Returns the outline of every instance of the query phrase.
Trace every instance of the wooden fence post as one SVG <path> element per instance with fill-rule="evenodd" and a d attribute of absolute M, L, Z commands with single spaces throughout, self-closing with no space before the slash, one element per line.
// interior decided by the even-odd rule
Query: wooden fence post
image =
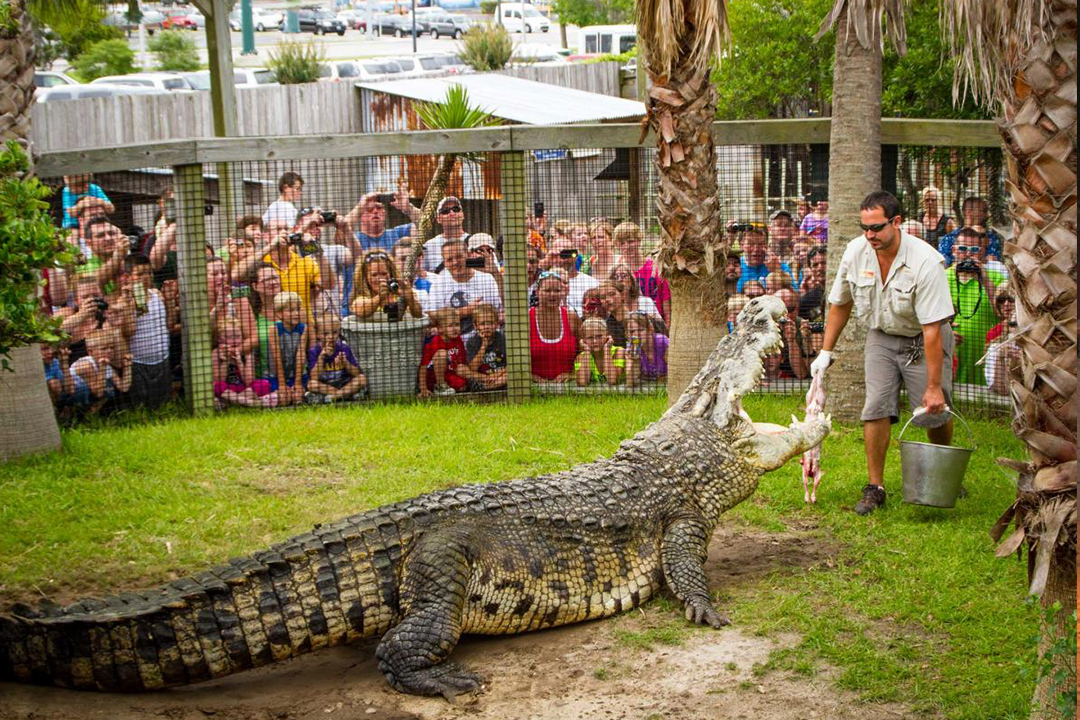
<path fill-rule="evenodd" d="M 213 411 L 213 389 L 211 347 L 212 342 L 206 267 L 207 263 L 205 246 L 207 241 L 203 171 L 201 163 L 174 166 L 174 183 L 178 221 L 177 240 L 178 279 L 181 305 L 183 369 L 186 406 L 193 415 L 204 415 Z"/>
<path fill-rule="evenodd" d="M 501 184 L 500 223 L 503 239 L 505 327 L 507 360 L 507 397 L 512 402 L 521 402 L 530 396 L 531 384 L 531 368 L 527 265 L 525 155 L 523 151 L 501 152 Z"/>

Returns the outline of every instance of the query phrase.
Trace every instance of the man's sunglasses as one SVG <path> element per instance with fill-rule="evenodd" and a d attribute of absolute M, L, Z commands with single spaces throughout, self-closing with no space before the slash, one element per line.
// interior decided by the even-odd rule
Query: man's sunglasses
<path fill-rule="evenodd" d="M 859 227 L 865 232 L 867 231 L 878 232 L 882 231 L 885 227 L 889 226 L 895 218 L 900 216 L 894 216 L 894 217 L 885 222 L 881 223 L 867 225 L 860 222 Z"/>
<path fill-rule="evenodd" d="M 982 251 L 982 246 L 976 246 L 956 245 L 955 248 L 957 252 L 963 252 L 978 253 Z"/>
<path fill-rule="evenodd" d="M 564 284 L 568 284 L 568 281 L 564 278 L 562 274 L 557 271 L 544 271 L 539 274 L 538 280 L 543 280 L 549 278 L 554 278 L 558 280 Z"/>
<path fill-rule="evenodd" d="M 460 205 L 450 205 L 442 208 L 439 212 L 440 215 L 447 215 L 454 212 L 461 212 L 462 209 Z"/>

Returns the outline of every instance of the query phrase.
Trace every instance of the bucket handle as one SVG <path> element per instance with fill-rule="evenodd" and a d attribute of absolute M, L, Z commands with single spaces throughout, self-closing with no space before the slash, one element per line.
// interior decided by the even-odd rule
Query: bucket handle
<path fill-rule="evenodd" d="M 976 450 L 977 446 L 975 441 L 974 434 L 964 418 L 957 413 L 951 408 L 946 405 L 946 411 L 953 415 L 962 422 L 969 436 L 972 451 Z M 912 416 L 903 427 L 897 442 L 902 440 L 904 433 L 912 421 L 917 417 L 926 413 L 925 407 L 920 406 L 914 410 Z"/>

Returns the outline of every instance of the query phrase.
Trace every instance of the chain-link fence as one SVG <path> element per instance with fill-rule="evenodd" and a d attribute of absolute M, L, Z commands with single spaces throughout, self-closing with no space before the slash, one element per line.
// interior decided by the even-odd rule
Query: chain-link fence
<path fill-rule="evenodd" d="M 43 353 L 53 399 L 65 419 L 183 397 L 189 408 L 268 407 L 404 398 L 521 398 L 536 393 L 664 392 L 672 293 L 650 260 L 660 240 L 655 205 L 656 172 L 651 150 L 634 147 L 451 154 L 447 153 L 199 163 L 52 177 L 54 214 L 83 252 L 84 263 L 47 272 L 42 307 L 63 317 L 68 341 Z M 729 327 L 748 299 L 769 292 L 784 299 L 791 323 L 782 353 L 768 359 L 762 390 L 791 391 L 804 385 L 823 336 L 828 208 L 827 145 L 721 145 L 717 165 L 723 222 L 732 247 L 725 276 L 729 297 Z M 904 203 L 907 232 L 938 247 L 947 257 L 959 342 L 953 370 L 960 402 L 1005 405 L 1003 364 L 1013 308 L 1004 285 L 1000 151 L 988 149 L 908 147 L 885 149 L 886 183 Z"/>

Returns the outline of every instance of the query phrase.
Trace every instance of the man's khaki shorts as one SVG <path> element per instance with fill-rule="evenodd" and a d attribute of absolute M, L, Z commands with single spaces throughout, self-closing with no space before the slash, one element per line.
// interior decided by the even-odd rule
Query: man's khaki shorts
<path fill-rule="evenodd" d="M 921 406 L 927 383 L 926 364 L 922 334 L 912 337 L 893 336 L 872 328 L 868 331 L 865 352 L 866 397 L 861 419 L 865 421 L 889 418 L 892 424 L 899 421 L 899 396 L 901 385 L 906 388 L 911 410 Z M 951 327 L 947 322 L 942 322 L 940 331 L 943 355 L 941 375 L 943 395 L 948 406 L 953 407 L 951 392 L 954 339 Z M 911 424 L 925 428 L 941 427 L 952 417 L 948 412 L 935 415 L 920 415 Z M 918 360 L 908 363 L 914 348 L 918 348 Z"/>

